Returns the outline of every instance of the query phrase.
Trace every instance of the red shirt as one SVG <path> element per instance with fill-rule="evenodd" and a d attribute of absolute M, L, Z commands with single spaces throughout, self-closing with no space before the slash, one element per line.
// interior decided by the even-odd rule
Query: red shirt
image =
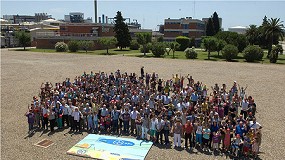
<path fill-rule="evenodd" d="M 192 133 L 193 129 L 193 127 L 191 123 L 190 124 L 189 126 L 187 123 L 184 125 L 185 133 L 190 134 L 188 133 Z"/>

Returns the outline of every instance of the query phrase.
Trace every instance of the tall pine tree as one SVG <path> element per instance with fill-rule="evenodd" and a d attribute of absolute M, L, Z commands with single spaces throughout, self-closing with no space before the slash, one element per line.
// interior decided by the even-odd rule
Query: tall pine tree
<path fill-rule="evenodd" d="M 114 17 L 115 19 L 115 23 L 114 30 L 116 34 L 115 35 L 115 36 L 117 40 L 117 46 L 121 48 L 119 49 L 122 50 L 122 48 L 126 48 L 126 47 L 130 46 L 131 38 L 130 33 L 128 27 L 128 26 L 124 21 L 124 19 L 120 11 L 118 11 L 116 17 Z"/>
<path fill-rule="evenodd" d="M 215 34 L 214 30 L 214 26 L 213 21 L 211 16 L 208 20 L 206 27 L 206 36 L 213 36 Z"/>
<path fill-rule="evenodd" d="M 214 12 L 212 20 L 213 21 L 214 31 L 214 35 L 220 31 L 221 31 L 219 19 L 218 14 L 215 12 Z"/>

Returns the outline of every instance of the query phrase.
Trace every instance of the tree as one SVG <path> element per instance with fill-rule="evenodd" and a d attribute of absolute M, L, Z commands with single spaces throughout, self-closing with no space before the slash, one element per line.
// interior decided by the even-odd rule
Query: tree
<path fill-rule="evenodd" d="M 94 43 L 95 42 L 91 41 L 83 40 L 85 41 L 81 41 L 80 40 L 79 45 L 82 50 L 85 50 L 86 54 L 87 52 L 87 51 L 91 49 L 94 45 Z"/>
<path fill-rule="evenodd" d="M 220 31 L 221 31 L 219 19 L 218 14 L 215 12 L 214 12 L 212 20 L 213 21 L 214 35 Z"/>
<path fill-rule="evenodd" d="M 180 51 L 184 51 L 185 49 L 189 47 L 190 39 L 187 37 L 183 36 L 179 36 L 177 37 L 176 37 L 175 41 L 180 44 L 180 48 L 179 49 Z"/>
<path fill-rule="evenodd" d="M 217 41 L 216 51 L 218 52 L 218 57 L 221 50 L 222 50 L 227 43 L 223 40 L 219 39 Z"/>
<path fill-rule="evenodd" d="M 213 21 L 211 16 L 208 20 L 207 24 L 206 25 L 206 34 L 207 36 L 211 36 L 215 35 L 215 33 Z"/>
<path fill-rule="evenodd" d="M 237 47 L 239 52 L 241 52 L 245 49 L 248 44 L 248 42 L 245 35 L 241 34 L 238 34 L 237 41 L 237 45 L 238 43 Z"/>
<path fill-rule="evenodd" d="M 226 45 L 223 49 L 222 52 L 223 57 L 228 61 L 230 61 L 236 57 L 237 57 L 238 53 L 238 48 L 235 46 L 231 44 Z"/>
<path fill-rule="evenodd" d="M 208 38 L 204 38 L 202 41 L 203 45 L 208 52 L 208 59 L 210 59 L 210 52 L 215 51 L 217 46 L 217 40 L 218 42 L 217 38 L 213 37 L 206 37 Z"/>
<path fill-rule="evenodd" d="M 241 52 L 242 52 L 247 45 L 248 43 L 246 38 L 245 35 L 239 34 L 235 32 L 225 31 L 221 31 L 219 32 L 214 36 L 217 38 L 221 40 L 227 41 L 226 42 L 227 44 L 231 44 L 238 47 L 240 53 Z"/>
<path fill-rule="evenodd" d="M 30 33 L 28 33 L 24 31 L 20 31 L 16 33 L 16 39 L 18 39 L 19 43 L 19 45 L 24 47 L 24 51 L 26 48 L 26 47 L 30 45 L 31 41 L 31 37 Z"/>
<path fill-rule="evenodd" d="M 258 38 L 258 42 L 259 46 L 261 46 L 263 48 L 267 48 L 268 46 L 267 41 L 268 41 L 265 34 L 265 26 L 268 25 L 268 21 L 266 15 L 263 19 L 263 21 L 262 25 L 258 27 L 258 34 L 259 32 Z"/>
<path fill-rule="evenodd" d="M 157 39 L 157 42 L 163 42 L 164 40 L 163 36 L 159 36 Z"/>
<path fill-rule="evenodd" d="M 79 41 L 73 40 L 72 40 L 68 42 L 68 48 L 70 51 L 71 52 L 77 52 L 79 49 Z"/>
<path fill-rule="evenodd" d="M 141 46 L 142 44 L 144 56 L 146 56 L 146 45 L 151 42 L 152 35 L 150 34 L 152 33 L 146 32 L 142 32 L 140 33 L 136 33 L 137 41 Z"/>
<path fill-rule="evenodd" d="M 101 38 L 98 40 L 101 45 L 106 49 L 107 53 L 108 54 L 110 53 L 108 51 L 110 47 L 114 46 L 117 42 L 115 38 Z"/>
<path fill-rule="evenodd" d="M 248 29 L 247 29 L 245 34 L 248 41 L 250 45 L 254 45 L 258 44 L 258 39 L 259 33 L 258 29 L 256 25 L 250 25 Z"/>
<path fill-rule="evenodd" d="M 267 56 L 268 58 L 271 53 L 272 47 L 274 40 L 274 39 L 278 41 L 279 39 L 283 40 L 284 34 L 285 36 L 284 29 L 283 21 L 280 21 L 280 18 L 271 18 L 270 20 L 269 18 L 268 25 L 267 23 L 264 27 L 264 33 L 268 43 L 268 54 Z"/>
<path fill-rule="evenodd" d="M 275 46 L 272 47 L 272 52 L 269 56 L 270 63 L 276 63 L 277 62 L 279 50 L 277 50 L 279 49 Z"/>
<path fill-rule="evenodd" d="M 171 49 L 173 54 L 173 58 L 174 58 L 174 54 L 176 50 L 180 48 L 180 44 L 177 42 L 172 42 L 170 43 L 170 47 Z"/>
<path fill-rule="evenodd" d="M 126 47 L 130 46 L 131 38 L 128 26 L 124 21 L 124 17 L 123 19 L 122 15 L 120 11 L 118 11 L 116 17 L 114 17 L 115 21 L 114 32 L 115 32 L 115 36 L 117 40 L 117 44 L 116 45 L 121 48 L 119 49 L 122 50 L 122 48 L 126 48 Z"/>
<path fill-rule="evenodd" d="M 165 46 L 163 42 L 154 42 L 152 45 L 152 49 L 151 50 L 153 54 L 155 57 L 159 57 L 165 54 Z"/>

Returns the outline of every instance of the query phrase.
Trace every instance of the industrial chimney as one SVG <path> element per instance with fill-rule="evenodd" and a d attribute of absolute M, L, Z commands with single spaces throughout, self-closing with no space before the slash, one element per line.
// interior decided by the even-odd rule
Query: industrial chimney
<path fill-rule="evenodd" d="M 94 0 L 94 6 L 95 16 L 94 20 L 95 18 L 95 23 L 97 23 L 97 0 Z"/>

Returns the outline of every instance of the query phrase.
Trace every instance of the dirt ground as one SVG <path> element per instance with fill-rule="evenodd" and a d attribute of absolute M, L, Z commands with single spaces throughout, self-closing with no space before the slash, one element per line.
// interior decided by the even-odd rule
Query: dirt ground
<path fill-rule="evenodd" d="M 31 137 L 27 137 L 28 126 L 26 117 L 24 115 L 27 110 L 27 106 L 31 101 L 33 96 L 38 94 L 41 83 L 48 81 L 54 83 L 64 81 L 68 76 L 72 79 L 76 76 L 81 75 L 84 71 L 88 72 L 92 71 L 96 72 L 100 71 L 104 71 L 108 73 L 113 72 L 119 69 L 123 72 L 135 72 L 139 74 L 141 65 L 145 67 L 145 72 L 157 72 L 161 78 L 169 79 L 176 73 L 184 75 L 191 74 L 195 80 L 201 81 L 209 86 L 217 83 L 219 84 L 226 83 L 229 88 L 235 80 L 242 86 L 248 85 L 247 94 L 254 96 L 257 106 L 257 121 L 263 125 L 263 133 L 260 157 L 262 159 L 284 159 L 285 155 L 285 128 L 283 123 L 285 122 L 284 110 L 285 100 L 284 94 L 285 88 L 285 65 L 236 63 L 184 60 L 179 60 L 152 58 L 144 58 L 128 57 L 120 55 L 110 56 L 99 56 L 72 54 L 48 53 L 39 53 L 16 51 L 9 51 L 3 48 L 1 51 L 1 159 L 5 160 L 30 159 L 81 159 L 78 157 L 65 154 L 69 149 L 88 134 L 70 136 L 70 134 L 64 135 L 68 130 L 50 135 L 48 133 L 38 132 Z M 153 146 L 147 156 L 146 159 L 217 159 L 225 159 L 228 157 L 222 156 L 206 155 L 195 150 L 194 153 L 189 153 L 185 150 L 181 151 L 170 149 L 160 148 Z M 53 140 L 55 144 L 46 149 L 40 148 L 32 145 L 43 139 Z"/>

